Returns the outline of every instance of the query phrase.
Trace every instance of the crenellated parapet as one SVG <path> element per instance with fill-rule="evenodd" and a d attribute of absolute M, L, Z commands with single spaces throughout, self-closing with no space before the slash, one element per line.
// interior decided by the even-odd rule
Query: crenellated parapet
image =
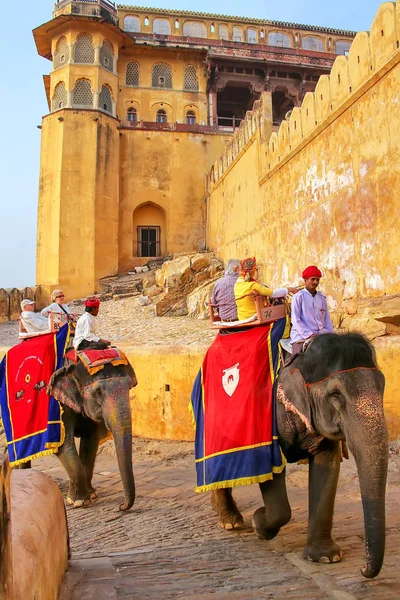
<path fill-rule="evenodd" d="M 293 108 L 277 130 L 273 127 L 271 107 L 271 95 L 268 91 L 264 92 L 233 135 L 232 142 L 227 145 L 223 153 L 217 159 L 208 175 L 208 190 L 212 189 L 228 170 L 230 166 L 246 149 L 248 145 L 258 139 L 259 147 L 259 170 L 260 180 L 266 177 L 286 160 L 311 138 L 330 124 L 337 114 L 356 98 L 368 84 L 372 85 L 379 71 L 390 67 L 391 62 L 399 52 L 400 42 L 400 2 L 395 3 L 388 2 L 380 5 L 369 32 L 359 32 L 353 40 L 347 56 L 337 56 L 329 75 L 322 75 L 319 79 L 314 92 L 307 92 L 300 107 Z"/>

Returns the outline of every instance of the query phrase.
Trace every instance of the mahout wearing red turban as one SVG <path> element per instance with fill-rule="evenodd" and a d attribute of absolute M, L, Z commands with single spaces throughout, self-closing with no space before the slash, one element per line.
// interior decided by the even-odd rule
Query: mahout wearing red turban
<path fill-rule="evenodd" d="M 249 272 L 253 270 L 256 266 L 256 258 L 254 257 L 250 257 L 241 261 L 241 267 L 242 271 L 247 272 Z"/>
<path fill-rule="evenodd" d="M 311 265 L 313 266 L 309 266 L 302 272 L 302 276 L 304 279 L 308 279 L 314 277 L 321 278 L 322 274 L 320 270 L 319 270 L 317 266 Z"/>
<path fill-rule="evenodd" d="M 100 306 L 100 302 L 98 298 L 93 297 L 89 297 L 84 303 L 85 307 L 93 308 L 98 307 Z"/>

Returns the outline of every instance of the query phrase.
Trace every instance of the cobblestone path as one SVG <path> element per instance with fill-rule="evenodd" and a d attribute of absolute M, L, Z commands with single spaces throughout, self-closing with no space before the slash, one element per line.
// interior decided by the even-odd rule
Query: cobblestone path
<path fill-rule="evenodd" d="M 218 527 L 217 520 L 209 504 L 209 494 L 194 494 L 193 489 L 195 483 L 192 444 L 175 442 L 159 442 L 136 439 L 134 453 L 137 498 L 133 509 L 125 514 L 118 513 L 118 505 L 122 498 L 122 488 L 111 441 L 103 446 L 96 462 L 94 482 L 99 494 L 98 500 L 86 509 L 67 508 L 71 539 L 72 558 L 60 600 L 165 600 L 179 598 L 187 600 L 259 600 L 263 599 L 340 600 L 398 600 L 400 596 L 400 577 L 398 573 L 398 562 L 400 558 L 400 458 L 397 445 L 391 455 L 387 503 L 387 550 L 383 569 L 379 577 L 373 580 L 365 580 L 358 571 L 364 562 L 363 520 L 356 468 L 353 459 L 343 462 L 336 505 L 334 537 L 341 546 L 344 557 L 342 562 L 334 565 L 313 564 L 302 560 L 301 552 L 305 542 L 307 513 L 307 466 L 294 464 L 289 467 L 288 486 L 293 515 L 291 521 L 272 542 L 259 541 L 251 530 L 251 516 L 262 500 L 257 485 L 235 489 L 235 496 L 244 515 L 247 528 L 240 533 L 226 532 Z M 68 481 L 56 457 L 48 457 L 35 463 L 35 468 L 40 468 L 55 478 L 65 496 Z"/>

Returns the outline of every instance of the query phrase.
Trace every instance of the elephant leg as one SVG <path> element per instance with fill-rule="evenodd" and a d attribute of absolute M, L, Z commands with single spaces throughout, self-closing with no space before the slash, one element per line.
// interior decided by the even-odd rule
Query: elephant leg
<path fill-rule="evenodd" d="M 81 507 L 90 504 L 90 492 L 87 485 L 87 477 L 86 470 L 80 459 L 76 449 L 73 433 L 66 433 L 65 443 L 58 450 L 57 455 L 66 470 L 70 480 L 67 502 L 76 507 Z"/>
<path fill-rule="evenodd" d="M 287 496 L 286 481 L 286 468 L 282 473 L 274 475 L 272 480 L 259 484 L 265 505 L 256 510 L 253 516 L 253 525 L 256 535 L 262 539 L 269 540 L 275 537 L 278 533 L 281 527 L 288 523 L 291 518 L 291 510 Z"/>
<path fill-rule="evenodd" d="M 97 494 L 91 483 L 92 479 L 95 460 L 99 444 L 97 428 L 90 431 L 89 434 L 85 434 L 81 439 L 79 453 L 79 457 L 86 471 L 86 477 L 87 487 L 90 492 L 90 498 L 93 499 L 97 498 Z"/>
<path fill-rule="evenodd" d="M 341 452 L 341 443 L 330 441 L 329 446 L 325 450 L 310 458 L 309 471 L 309 517 L 307 537 L 307 545 L 303 552 L 303 558 L 312 561 L 326 563 L 339 562 L 342 557 L 339 546 L 334 543 L 331 536 L 335 498 L 340 468 Z"/>
<path fill-rule="evenodd" d="M 212 507 L 219 517 L 221 527 L 227 530 L 231 530 L 241 528 L 244 522 L 243 518 L 233 498 L 231 488 L 227 488 L 223 489 L 213 490 L 211 494 L 211 503 Z"/>

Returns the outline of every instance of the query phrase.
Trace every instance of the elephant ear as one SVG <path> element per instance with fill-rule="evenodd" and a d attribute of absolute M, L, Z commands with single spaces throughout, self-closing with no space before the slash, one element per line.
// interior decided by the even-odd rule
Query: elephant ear
<path fill-rule="evenodd" d="M 76 367 L 76 365 L 69 365 L 57 370 L 51 377 L 47 391 L 49 395 L 53 396 L 60 403 L 70 407 L 75 413 L 83 413 L 83 402 L 77 381 L 74 375 Z"/>
<path fill-rule="evenodd" d="M 129 362 L 128 363 L 126 368 L 127 370 L 127 372 L 131 380 L 130 389 L 137 386 L 138 382 L 136 377 L 135 372 L 133 368 Z"/>
<path fill-rule="evenodd" d="M 292 365 L 289 365 L 280 372 L 278 383 L 277 399 L 284 405 L 286 411 L 294 413 L 298 416 L 309 432 L 313 432 L 314 430 L 312 422 L 311 401 L 309 390 L 304 379 L 299 370 Z"/>

